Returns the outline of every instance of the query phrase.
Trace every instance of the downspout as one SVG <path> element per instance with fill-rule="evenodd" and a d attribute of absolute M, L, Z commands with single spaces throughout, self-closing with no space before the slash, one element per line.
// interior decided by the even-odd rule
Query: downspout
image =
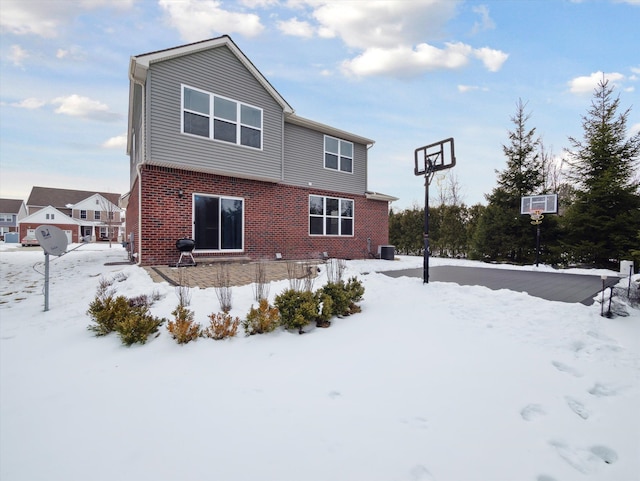
<path fill-rule="evenodd" d="M 137 243 L 138 247 L 138 254 L 136 262 L 136 266 L 140 266 L 142 262 L 142 247 L 141 243 L 142 237 L 142 186 L 141 167 L 145 164 L 147 152 L 146 143 L 146 86 L 143 82 L 136 80 L 134 75 L 130 75 L 130 78 L 133 83 L 141 86 L 141 97 L 142 101 L 141 110 L 140 143 L 142 147 L 142 160 L 136 163 L 136 175 L 138 182 L 138 239 Z"/>

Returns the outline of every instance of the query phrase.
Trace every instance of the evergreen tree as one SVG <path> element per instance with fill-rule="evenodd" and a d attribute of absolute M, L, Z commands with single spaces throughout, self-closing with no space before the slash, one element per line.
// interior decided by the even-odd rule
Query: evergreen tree
<path fill-rule="evenodd" d="M 571 261 L 605 267 L 614 267 L 637 247 L 637 234 L 640 229 L 640 206 L 639 183 L 634 176 L 640 155 L 640 132 L 628 139 L 626 126 L 630 108 L 619 115 L 620 97 L 613 97 L 613 87 L 603 78 L 594 91 L 594 97 L 586 116 L 581 117 L 585 138 L 580 140 L 570 137 L 571 150 L 568 150 L 571 179 L 576 187 L 575 200 L 567 210 L 565 240 Z"/>
<path fill-rule="evenodd" d="M 532 228 L 529 217 L 520 215 L 521 196 L 541 193 L 544 189 L 544 177 L 543 160 L 540 155 L 540 140 L 535 135 L 536 128 L 528 129 L 526 125 L 531 116 L 525 113 L 525 105 L 520 99 L 517 104 L 516 114 L 510 119 L 515 126 L 514 130 L 508 133 L 510 145 L 503 145 L 503 151 L 507 159 L 507 168 L 498 174 L 498 185 L 487 197 L 488 205 L 483 215 L 479 220 L 474 235 L 474 257 L 492 260 L 505 260 L 518 263 L 531 262 L 535 254 L 535 232 Z"/>

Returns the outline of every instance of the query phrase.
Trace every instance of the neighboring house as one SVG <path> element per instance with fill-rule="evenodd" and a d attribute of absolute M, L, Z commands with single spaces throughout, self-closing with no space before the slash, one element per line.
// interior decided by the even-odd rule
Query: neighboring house
<path fill-rule="evenodd" d="M 40 225 L 44 224 L 55 225 L 66 232 L 70 242 L 80 242 L 84 240 L 92 240 L 109 239 L 115 241 L 123 239 L 124 212 L 118 205 L 120 198 L 120 194 L 39 187 L 33 187 L 26 204 L 27 211 L 29 215 L 19 221 L 20 238 L 24 237 Z"/>
<path fill-rule="evenodd" d="M 23 200 L 9 199 L 0 199 L 0 238 L 4 240 L 4 234 L 10 232 L 17 232 L 19 219 L 27 215 L 27 212 L 25 204 Z"/>
<path fill-rule="evenodd" d="M 388 204 L 397 198 L 369 191 L 367 186 L 368 150 L 374 144 L 372 140 L 297 116 L 289 105 L 227 35 L 213 39 L 132 57 L 130 61 L 129 125 L 127 151 L 130 157 L 130 192 L 122 198 L 127 209 L 126 232 L 142 265 L 175 264 L 179 256 L 175 241 L 185 237 L 195 239 L 195 258 L 238 257 L 249 259 L 306 259 L 323 257 L 364 258 L 377 255 L 378 247 L 388 243 Z"/>

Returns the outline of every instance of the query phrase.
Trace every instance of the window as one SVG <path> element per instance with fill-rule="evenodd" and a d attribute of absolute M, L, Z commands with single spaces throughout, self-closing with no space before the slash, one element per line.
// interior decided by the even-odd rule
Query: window
<path fill-rule="evenodd" d="M 46 219 L 49 220 L 53 220 L 55 218 L 55 214 L 52 213 L 50 214 L 47 213 L 46 215 Z"/>
<path fill-rule="evenodd" d="M 258 108 L 206 92 L 183 86 L 182 93 L 182 132 L 225 142 L 261 149 L 262 145 L 262 110 Z"/>
<path fill-rule="evenodd" d="M 94 219 L 96 220 L 100 220 L 101 216 L 101 212 L 99 211 L 94 211 Z"/>
<path fill-rule="evenodd" d="M 201 195 L 194 195 L 194 237 L 196 249 L 211 250 L 243 250 L 243 233 L 244 203 L 243 199 Z"/>
<path fill-rule="evenodd" d="M 13 215 L 11 214 L 0 214 L 0 222 L 12 222 L 13 220 Z"/>
<path fill-rule="evenodd" d="M 83 219 L 87 219 L 87 211 L 85 210 L 80 210 L 80 218 Z"/>
<path fill-rule="evenodd" d="M 353 143 L 341 140 L 333 137 L 325 136 L 324 139 L 324 168 L 353 173 Z"/>
<path fill-rule="evenodd" d="M 353 236 L 354 209 L 354 200 L 317 196 L 310 195 L 309 200 L 309 231 L 310 235 L 318 235 Z"/>
<path fill-rule="evenodd" d="M 109 211 L 108 214 L 109 221 L 110 220 L 114 220 L 115 216 L 115 213 L 113 211 Z"/>

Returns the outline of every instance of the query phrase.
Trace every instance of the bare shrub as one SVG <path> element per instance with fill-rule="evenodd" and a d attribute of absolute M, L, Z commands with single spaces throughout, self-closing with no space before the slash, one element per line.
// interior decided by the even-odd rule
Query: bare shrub
<path fill-rule="evenodd" d="M 267 299 L 269 294 L 270 285 L 267 279 L 266 266 L 266 262 L 260 261 L 255 264 L 253 293 L 254 291 L 254 300 L 259 302 L 262 299 Z"/>
<path fill-rule="evenodd" d="M 300 292 L 303 291 L 312 291 L 317 271 L 317 268 L 315 264 L 308 262 L 287 261 L 287 276 L 291 290 Z"/>
<path fill-rule="evenodd" d="M 221 340 L 226 338 L 233 337 L 236 335 L 240 320 L 238 317 L 233 318 L 233 317 L 226 313 L 213 313 L 209 315 L 210 323 L 202 332 L 202 336 L 217 340 Z"/>
<path fill-rule="evenodd" d="M 178 284 L 175 288 L 175 291 L 178 298 L 179 306 L 185 307 L 190 305 L 191 299 L 191 289 L 190 282 L 188 274 L 184 268 L 179 268 Z"/>
<path fill-rule="evenodd" d="M 327 262 L 326 266 L 328 282 L 330 283 L 337 284 L 341 282 L 346 268 L 346 261 L 343 259 L 330 258 Z"/>
<path fill-rule="evenodd" d="M 222 312 L 228 313 L 232 307 L 232 295 L 230 274 L 228 265 L 222 263 L 216 267 L 216 281 L 214 287 Z"/>

